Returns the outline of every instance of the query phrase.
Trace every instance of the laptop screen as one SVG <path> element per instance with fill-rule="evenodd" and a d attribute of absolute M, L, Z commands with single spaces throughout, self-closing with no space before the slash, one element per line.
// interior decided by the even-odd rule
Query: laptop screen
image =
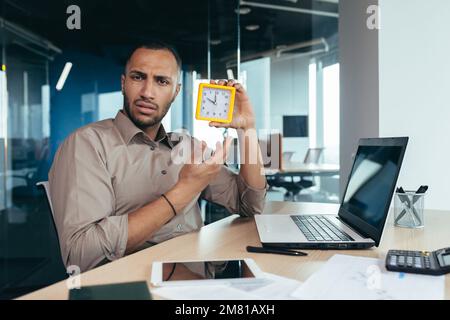
<path fill-rule="evenodd" d="M 359 224 L 359 229 L 363 229 L 363 235 L 368 236 L 375 240 L 379 240 L 385 222 L 394 188 L 396 183 L 406 146 L 407 139 L 397 138 L 380 138 L 378 139 L 362 139 L 360 143 L 355 157 L 353 166 L 344 196 L 341 205 L 340 214 L 344 212 L 344 217 L 353 216 L 350 222 Z M 364 144 L 363 140 L 367 140 L 368 144 Z"/>

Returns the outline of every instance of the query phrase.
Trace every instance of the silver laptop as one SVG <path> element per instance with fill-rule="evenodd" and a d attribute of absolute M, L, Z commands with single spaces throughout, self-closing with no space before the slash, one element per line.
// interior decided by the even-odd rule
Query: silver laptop
<path fill-rule="evenodd" d="M 378 246 L 389 210 L 390 204 L 401 166 L 408 141 L 408 137 L 398 138 L 378 138 L 360 139 L 347 185 L 339 209 L 338 215 L 331 215 L 309 214 L 305 212 L 294 212 L 289 215 L 275 215 L 268 214 L 255 216 L 256 223 L 262 246 L 307 249 L 363 249 Z"/>

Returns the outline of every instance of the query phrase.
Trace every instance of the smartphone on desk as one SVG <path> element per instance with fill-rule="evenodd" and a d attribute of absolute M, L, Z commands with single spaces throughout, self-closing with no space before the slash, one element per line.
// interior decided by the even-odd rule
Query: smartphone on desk
<path fill-rule="evenodd" d="M 84 286 L 79 289 L 71 289 L 69 292 L 69 300 L 151 300 L 152 298 L 148 288 L 147 282 L 143 281 L 139 281 L 137 282 L 121 283 L 102 285 Z"/>

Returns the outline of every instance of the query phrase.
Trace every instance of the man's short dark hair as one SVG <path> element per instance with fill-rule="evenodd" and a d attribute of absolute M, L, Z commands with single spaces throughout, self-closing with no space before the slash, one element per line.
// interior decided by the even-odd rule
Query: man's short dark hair
<path fill-rule="evenodd" d="M 178 70 L 180 72 L 182 68 L 182 63 L 181 58 L 174 46 L 159 40 L 154 40 L 154 41 L 143 43 L 139 45 L 134 47 L 130 52 L 127 58 L 124 71 L 124 75 L 126 72 L 126 66 L 131 58 L 135 51 L 139 49 L 161 50 L 166 50 L 170 52 L 171 52 L 175 59 L 177 64 Z"/>

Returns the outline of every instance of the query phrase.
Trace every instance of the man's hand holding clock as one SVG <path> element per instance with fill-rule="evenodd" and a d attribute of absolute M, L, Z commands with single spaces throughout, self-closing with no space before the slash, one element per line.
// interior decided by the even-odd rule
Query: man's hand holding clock
<path fill-rule="evenodd" d="M 259 146 L 258 139 L 255 127 L 255 118 L 252 105 L 248 96 L 242 85 L 233 80 L 218 80 L 220 81 L 210 80 L 211 84 L 234 87 L 236 89 L 235 102 L 232 121 L 229 123 L 225 123 L 210 121 L 209 126 L 220 128 L 232 128 L 237 129 L 238 134 L 241 157 L 240 175 L 248 185 L 256 189 L 261 189 L 265 188 L 266 184 L 261 153 Z"/>
<path fill-rule="evenodd" d="M 213 121 L 209 123 L 209 126 L 220 128 L 231 128 L 247 130 L 250 129 L 255 129 L 255 119 L 253 109 L 251 103 L 245 90 L 242 85 L 238 83 L 233 80 L 211 80 L 209 84 L 216 84 L 218 85 L 234 87 L 236 90 L 234 109 L 232 121 L 228 123 L 215 122 Z M 217 99 L 217 92 L 216 97 Z"/>

